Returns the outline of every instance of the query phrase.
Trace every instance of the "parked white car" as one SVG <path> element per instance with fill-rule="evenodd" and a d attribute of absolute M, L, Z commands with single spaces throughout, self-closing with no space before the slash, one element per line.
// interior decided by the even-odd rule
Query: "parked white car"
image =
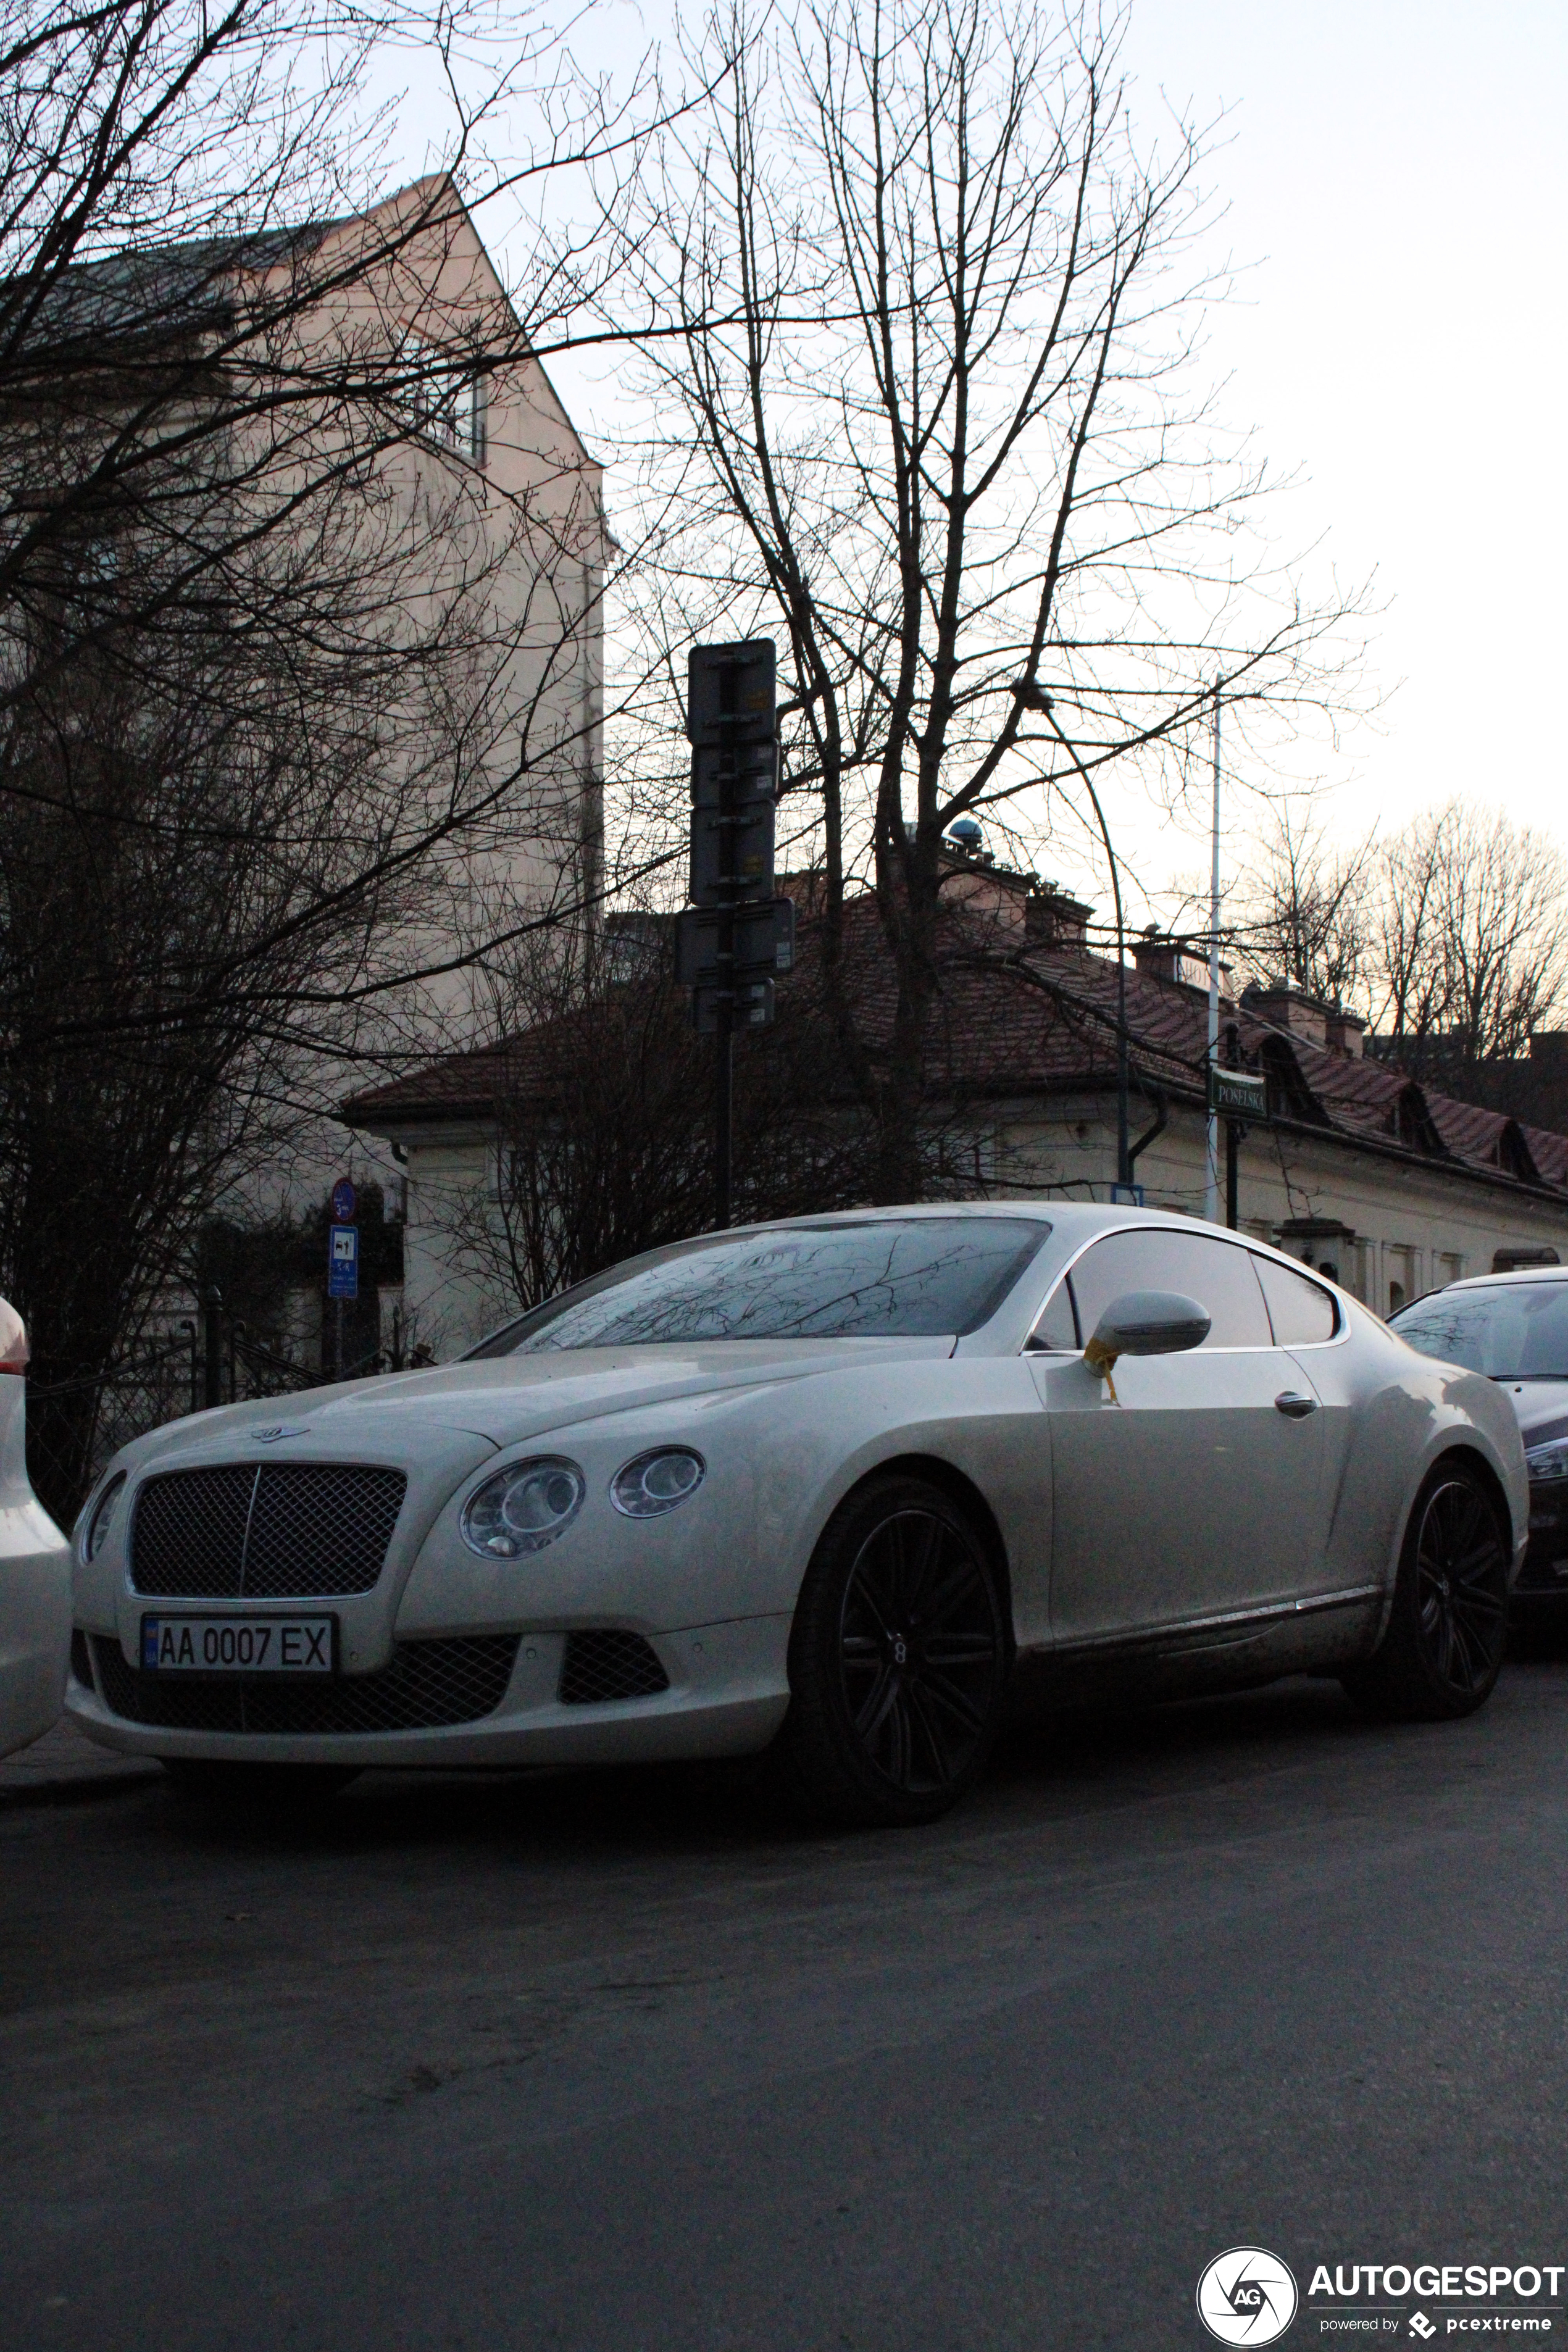
<path fill-rule="evenodd" d="M 22 1319 L 7 1303 L 0 1299 L 0 1756 L 38 1738 L 61 1717 L 71 1627 L 71 1551 L 67 1538 L 37 1501 L 29 1483 L 26 1455 L 26 1370 L 29 1354 Z"/>
<path fill-rule="evenodd" d="M 1530 1486 L 1530 1543 L 1512 1598 L 1514 1622 L 1540 1632 L 1568 1636 L 1568 1266 L 1533 1268 L 1462 1280 L 1425 1297 L 1392 1318 L 1392 1327 L 1417 1351 L 1482 1373 L 1500 1386 L 1515 1410 L 1523 1443 Z"/>
<path fill-rule="evenodd" d="M 1055 1202 L 868 1211 L 711 1235 L 621 1265 L 509 1325 L 457 1365 L 205 1413 L 142 1438 L 111 1463 L 79 1523 L 71 1714 L 98 1740 L 163 1759 L 198 1786 L 235 1785 L 234 1768 L 542 1764 L 772 1752 L 818 1808 L 840 1818 L 898 1823 L 938 1815 L 983 1768 L 1020 1655 L 1064 1687 L 1177 1690 L 1252 1685 L 1297 1669 L 1339 1675 L 1369 1705 L 1396 1715 L 1457 1717 L 1485 1700 L 1500 1660 L 1508 1587 L 1527 1538 L 1527 1481 L 1514 1414 L 1491 1381 L 1422 1359 L 1355 1303 L 1267 1247 L 1177 1217 Z"/>

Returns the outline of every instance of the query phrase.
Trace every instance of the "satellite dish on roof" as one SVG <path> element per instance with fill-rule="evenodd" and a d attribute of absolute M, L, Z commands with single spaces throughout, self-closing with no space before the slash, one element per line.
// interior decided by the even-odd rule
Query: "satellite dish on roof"
<path fill-rule="evenodd" d="M 984 838 L 982 826 L 972 816 L 963 816 L 956 820 L 948 829 L 946 837 L 949 843 L 968 855 L 973 855 L 979 851 Z"/>

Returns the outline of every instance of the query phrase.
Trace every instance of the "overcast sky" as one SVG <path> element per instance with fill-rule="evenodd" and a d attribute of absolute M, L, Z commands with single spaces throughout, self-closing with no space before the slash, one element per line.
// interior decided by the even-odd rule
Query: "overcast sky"
<path fill-rule="evenodd" d="M 1258 450 L 1303 478 L 1276 524 L 1285 546 L 1321 545 L 1344 581 L 1377 574 L 1371 681 L 1384 699 L 1377 727 L 1359 729 L 1324 775 L 1342 831 L 1358 837 L 1459 792 L 1496 800 L 1568 845 L 1564 747 L 1557 707 L 1565 619 L 1561 573 L 1568 525 L 1568 466 L 1561 415 L 1567 341 L 1563 118 L 1568 108 L 1568 8 L 1563 0 L 1317 0 L 1292 9 L 1255 0 L 1134 0 L 1125 55 L 1151 121 L 1163 91 L 1203 118 L 1225 105 L 1230 124 L 1208 179 L 1228 207 L 1215 248 L 1247 267 L 1236 303 L 1213 321 L 1212 357 L 1228 422 L 1255 428 Z M 1137 835 L 1131 857 L 1151 883 L 1207 864 L 1200 845 L 1167 836 L 1129 803 L 1117 819 Z M 668 26 L 662 0 L 640 11 L 623 2 L 600 11 L 590 38 L 595 58 L 614 64 Z M 590 440 L 605 395 L 564 367 L 562 384 Z"/>
<path fill-rule="evenodd" d="M 1568 291 L 1563 116 L 1568 99 L 1568 8 L 1559 0 L 1506 0 L 1490 7 L 1436 0 L 1322 0 L 1294 9 L 1235 0 L 1135 0 L 1128 56 L 1142 79 L 1204 107 L 1221 100 L 1231 108 L 1232 142 L 1216 163 L 1236 257 L 1258 260 L 1242 302 L 1215 322 L 1215 346 L 1231 373 L 1230 414 L 1256 423 L 1263 448 L 1310 478 L 1296 502 L 1303 541 L 1324 533 L 1343 575 L 1375 572 L 1387 610 L 1375 626 L 1373 673 L 1386 698 L 1379 733 L 1359 738 L 1342 800 L 1345 824 L 1389 824 L 1458 791 L 1491 797 L 1568 843 L 1562 691 L 1568 476 L 1563 421 Z"/>

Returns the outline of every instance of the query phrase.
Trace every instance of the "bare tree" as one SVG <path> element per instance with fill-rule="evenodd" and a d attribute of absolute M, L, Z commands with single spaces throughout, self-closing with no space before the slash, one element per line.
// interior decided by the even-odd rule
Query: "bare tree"
<path fill-rule="evenodd" d="M 1381 910 L 1372 999 L 1374 1020 L 1391 1052 L 1418 1076 L 1426 1070 L 1479 1084 L 1487 1064 L 1517 1059 L 1562 1002 L 1568 977 L 1568 875 L 1557 848 L 1531 828 L 1514 826 L 1505 814 L 1452 802 L 1417 821 L 1384 848 L 1380 894 Z"/>
<path fill-rule="evenodd" d="M 1247 546 L 1243 526 L 1265 485 L 1259 470 L 1227 459 L 1204 399 L 1188 394 L 1193 342 L 1210 287 L 1187 257 L 1203 215 L 1201 133 L 1177 121 L 1163 153 L 1139 145 L 1117 64 L 1118 22 L 962 0 L 810 0 L 789 15 L 715 18 L 701 61 L 720 95 L 703 137 L 671 135 L 660 199 L 639 251 L 653 318 L 682 337 L 650 347 L 649 393 L 665 424 L 647 488 L 667 524 L 661 559 L 643 572 L 641 622 L 657 642 L 765 627 L 782 635 L 791 718 L 782 822 L 818 853 L 826 878 L 825 964 L 841 1054 L 879 1136 L 875 1196 L 910 1197 L 921 1184 L 921 1108 L 939 970 L 936 939 L 943 832 L 975 812 L 1004 832 L 1043 824 L 1054 800 L 1090 823 L 1086 789 L 1124 768 L 1176 774 L 1217 688 L 1237 717 L 1318 697 L 1311 649 L 1343 608 L 1307 611 Z M 898 991 L 891 1022 L 874 1037 L 859 1018 L 842 949 L 845 889 L 868 874 Z"/>
<path fill-rule="evenodd" d="M 1504 1067 L 1529 1054 L 1531 1038 L 1559 1011 L 1568 982 L 1568 871 L 1556 847 L 1537 832 L 1514 825 L 1505 813 L 1452 801 L 1423 814 L 1396 835 L 1341 850 L 1331 846 L 1323 818 L 1280 813 L 1262 843 L 1259 863 L 1243 887 L 1237 945 L 1257 975 L 1287 975 L 1325 1000 L 1344 1002 L 1368 1019 L 1383 1050 L 1412 1071 L 1489 1099 Z"/>
<path fill-rule="evenodd" d="M 713 1196 L 712 1060 L 708 1041 L 693 1032 L 688 994 L 674 982 L 668 916 L 618 909 L 587 960 L 566 959 L 539 941 L 509 1003 L 497 1006 L 497 1041 L 487 1059 L 498 1147 L 492 1184 L 474 1185 L 451 1220 L 459 1261 L 492 1292 L 531 1307 L 626 1256 L 681 1239 L 710 1223 Z M 789 877 L 801 918 L 794 971 L 778 982 L 777 1023 L 742 1037 L 735 1064 L 733 1199 L 737 1223 L 819 1213 L 865 1202 L 879 1167 L 879 1136 L 842 1064 L 826 979 L 821 877 Z M 921 1192 L 963 1197 L 1007 1177 L 997 1164 L 995 1105 L 989 1070 L 973 1071 L 973 1000 L 940 1042 L 943 1069 L 921 1118 Z M 944 908 L 943 970 L 971 974 L 994 940 L 986 919 Z M 863 893 L 847 908 L 846 951 L 868 993 L 878 987 L 881 957 L 871 899 Z"/>
<path fill-rule="evenodd" d="M 1245 960 L 1258 977 L 1286 976 L 1324 1001 L 1361 1008 L 1366 997 L 1378 912 L 1374 905 L 1378 873 L 1370 841 L 1339 852 L 1328 843 L 1325 822 L 1309 812 L 1303 820 L 1287 806 L 1279 810 L 1263 843 L 1258 869 L 1244 883 L 1240 897 L 1241 923 L 1237 944 Z"/>
<path fill-rule="evenodd" d="M 592 655 L 605 564 L 598 481 L 538 362 L 618 260 L 614 191 L 638 152 L 632 120 L 575 78 L 542 17 L 523 16 L 506 55 L 485 47 L 485 17 L 403 0 L 323 9 L 286 0 L 116 0 L 85 10 L 23 0 L 0 43 L 0 1276 L 35 1326 L 39 1491 L 68 1514 L 89 1462 L 100 1382 L 142 1326 L 211 1208 L 275 1155 L 331 1069 L 460 1014 L 468 979 L 516 932 L 582 919 L 597 894 L 599 684 Z M 591 160 L 600 167 L 592 237 L 541 239 L 539 267 L 510 299 L 483 272 L 468 200 L 530 189 Z M 388 122 L 365 101 L 372 67 L 404 44 L 447 74 L 453 127 L 448 163 L 393 201 L 377 201 Z M 486 157 L 489 129 L 527 99 L 537 139 L 522 163 Z"/>
<path fill-rule="evenodd" d="M 527 1307 L 622 1258 L 699 1233 L 710 1223 L 713 1194 L 710 1052 L 692 1029 L 689 998 L 675 983 L 670 936 L 661 918 L 619 914 L 600 950 L 584 964 L 534 950 L 531 983 L 520 986 L 500 1021 L 497 1200 L 471 1202 L 458 1237 L 466 1252 Z M 823 1003 L 817 924 L 808 918 L 803 930 L 804 968 L 781 989 L 777 1026 L 747 1039 L 737 1063 L 735 1203 L 740 1223 L 848 1205 L 864 1198 L 875 1154 L 863 1110 L 844 1085 Z"/>

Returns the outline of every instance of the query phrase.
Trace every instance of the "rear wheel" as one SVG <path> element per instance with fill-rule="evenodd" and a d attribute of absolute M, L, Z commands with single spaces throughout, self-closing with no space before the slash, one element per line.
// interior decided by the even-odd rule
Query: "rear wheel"
<path fill-rule="evenodd" d="M 178 1796 L 224 1808 L 300 1811 L 326 1802 L 359 1776 L 356 1766 L 293 1765 L 167 1758 L 161 1759 Z"/>
<path fill-rule="evenodd" d="M 791 1706 L 778 1741 L 778 1761 L 814 1811 L 835 1820 L 885 1827 L 930 1822 L 943 1813 L 978 1777 L 996 1733 L 1011 1661 L 1011 1643 L 999 1582 L 985 1543 L 969 1518 L 939 1487 L 916 1477 L 874 1479 L 840 1507 L 817 1545 L 797 1605 L 790 1648 Z"/>
<path fill-rule="evenodd" d="M 1343 1677 L 1351 1696 L 1372 1711 L 1393 1719 L 1432 1720 L 1463 1717 L 1483 1704 L 1497 1681 L 1506 1642 L 1510 1546 L 1500 1509 L 1482 1475 L 1462 1462 L 1437 1465 L 1420 1489 L 1407 1528 L 1389 1624 L 1373 1657 Z"/>

